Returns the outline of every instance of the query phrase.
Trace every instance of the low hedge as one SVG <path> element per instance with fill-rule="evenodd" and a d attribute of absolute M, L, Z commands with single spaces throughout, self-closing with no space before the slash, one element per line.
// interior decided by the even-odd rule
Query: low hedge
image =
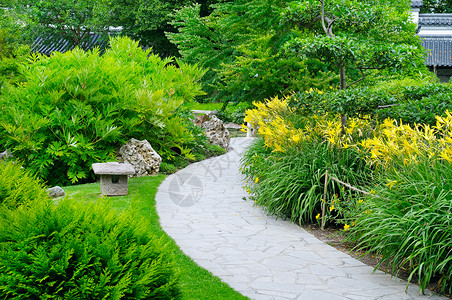
<path fill-rule="evenodd" d="M 30 208 L 22 207 L 15 210 L 0 210 L 0 297 L 4 299 L 127 299 L 177 299 L 179 295 L 176 272 L 170 254 L 165 249 L 166 245 L 162 240 L 151 237 L 147 232 L 148 224 L 142 219 L 131 213 L 118 214 L 104 203 L 74 203 L 66 198 L 56 205 L 49 200 L 35 200 Z"/>

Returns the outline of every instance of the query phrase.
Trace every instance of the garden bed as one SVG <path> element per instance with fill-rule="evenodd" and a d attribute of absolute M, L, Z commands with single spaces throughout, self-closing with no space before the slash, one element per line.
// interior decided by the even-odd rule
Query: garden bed
<path fill-rule="evenodd" d="M 320 240 L 340 251 L 345 253 L 367 265 L 375 268 L 378 266 L 379 271 L 387 272 L 388 268 L 387 264 L 383 264 L 379 265 L 381 258 L 381 256 L 354 250 L 355 245 L 347 241 L 344 232 L 339 228 L 326 228 L 322 230 L 318 224 L 306 224 L 301 226 L 305 230 Z M 407 281 L 409 275 L 409 271 L 401 269 L 399 272 L 397 277 Z M 431 282 L 427 289 L 439 293 L 440 291 L 436 288 L 438 283 Z M 452 295 L 444 294 L 442 295 L 452 299 Z M 416 279 L 411 280 L 411 284 L 416 284 Z"/>
<path fill-rule="evenodd" d="M 452 114 L 446 111 L 444 116 L 438 116 L 436 125 L 432 127 L 426 124 L 408 125 L 391 118 L 373 126 L 373 121 L 368 118 L 349 117 L 345 129 L 338 115 L 318 114 L 306 116 L 288 107 L 289 98 L 282 99 L 274 98 L 266 103 L 256 104 L 256 109 L 248 111 L 245 120 L 259 126 L 260 137 L 243 156 L 242 171 L 249 180 L 250 198 L 270 214 L 289 219 L 298 224 L 320 223 L 335 226 L 355 244 L 351 247 L 335 234 L 326 234 L 318 230 L 313 232 L 334 246 L 351 251 L 352 257 L 361 256 L 354 249 L 380 255 L 361 258 L 371 265 L 383 265 L 383 270 L 406 279 L 419 285 L 420 292 L 431 289 L 448 294 L 452 294 L 452 242 L 450 214 L 452 210 L 452 125 Z"/>

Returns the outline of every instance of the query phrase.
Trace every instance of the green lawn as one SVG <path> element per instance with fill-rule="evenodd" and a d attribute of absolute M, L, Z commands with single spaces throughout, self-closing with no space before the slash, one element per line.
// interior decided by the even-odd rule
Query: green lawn
<path fill-rule="evenodd" d="M 195 264 L 190 258 L 183 253 L 175 243 L 161 228 L 155 206 L 155 196 L 158 187 L 165 177 L 164 175 L 153 176 L 137 178 L 131 178 L 129 181 L 129 195 L 125 196 L 109 197 L 108 200 L 114 209 L 121 211 L 131 209 L 139 211 L 143 216 L 148 217 L 151 221 L 150 233 L 167 240 L 175 255 L 174 254 L 180 273 L 180 287 L 182 294 L 182 299 L 248 299 L 242 296 L 209 272 Z M 90 201 L 102 198 L 99 183 L 94 183 L 75 186 L 69 186 L 64 188 L 68 196 L 73 199 L 79 201 Z"/>
<path fill-rule="evenodd" d="M 184 104 L 184 105 L 191 110 L 203 110 L 212 111 L 216 110 L 218 111 L 222 108 L 223 104 L 224 103 L 202 103 L 193 102 Z"/>

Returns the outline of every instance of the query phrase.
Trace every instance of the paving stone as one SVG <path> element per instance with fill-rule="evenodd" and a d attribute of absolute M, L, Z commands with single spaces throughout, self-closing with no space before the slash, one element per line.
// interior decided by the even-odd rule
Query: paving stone
<path fill-rule="evenodd" d="M 190 165 L 185 169 L 167 177 L 160 187 L 156 196 L 157 209 L 162 227 L 176 242 L 182 250 L 201 266 L 220 278 L 243 295 L 256 300 L 277 299 L 329 300 L 344 299 L 348 300 L 373 299 L 391 300 L 396 299 L 447 299 L 439 296 L 419 296 L 417 285 L 410 285 L 405 294 L 406 282 L 379 271 L 373 273 L 373 268 L 364 264 L 326 244 L 296 225 L 288 221 L 274 218 L 248 200 L 244 201 L 242 197 L 249 197 L 243 188 L 244 182 L 239 171 L 238 162 L 240 155 L 253 140 L 244 138 L 231 139 L 232 150 L 225 155 Z M 197 188 L 202 188 L 202 195 L 188 206 L 178 205 L 172 198 L 175 193 L 170 182 L 179 177 L 200 179 Z M 191 187 L 185 187 L 184 193 L 192 193 Z M 214 300 L 216 295 L 211 295 Z"/>
<path fill-rule="evenodd" d="M 262 290 L 258 293 L 261 295 L 272 296 L 274 300 L 275 299 L 297 299 L 299 292 L 293 293 L 286 292 L 282 291 Z"/>
<path fill-rule="evenodd" d="M 305 289 L 298 297 L 297 299 L 302 300 L 307 300 L 311 299 L 320 300 L 333 300 L 331 299 L 338 300 L 349 300 L 348 298 L 342 295 L 335 293 L 326 289 Z M 369 298 L 367 299 L 371 299 L 373 298 Z"/>

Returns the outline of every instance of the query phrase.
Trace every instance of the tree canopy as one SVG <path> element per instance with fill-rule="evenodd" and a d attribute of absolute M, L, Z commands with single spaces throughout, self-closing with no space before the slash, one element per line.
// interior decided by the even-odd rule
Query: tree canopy
<path fill-rule="evenodd" d="M 29 49 L 26 45 L 26 41 L 20 26 L 17 21 L 17 18 L 11 10 L 0 9 L 0 92 L 6 82 L 13 83 L 17 83 L 20 75 L 19 72 L 19 64 L 24 61 L 29 53 Z"/>
<path fill-rule="evenodd" d="M 106 42 L 109 35 L 126 35 L 140 41 L 142 45 L 152 47 L 154 52 L 164 56 L 171 56 L 178 55 L 177 48 L 169 42 L 164 33 L 166 31 L 175 33 L 175 28 L 169 24 L 171 14 L 174 10 L 194 2 L 191 0 L 74 0 L 42 0 L 38 1 L 30 0 L 0 0 L 0 6 L 7 7 L 18 14 L 24 30 L 32 39 L 38 36 L 47 37 L 49 42 L 63 38 L 73 46 L 78 46 L 83 49 L 87 48 L 91 33 L 99 33 Z M 204 15 L 209 13 L 209 5 L 217 0 L 202 0 L 201 5 L 201 10 Z M 121 30 L 110 30 L 113 28 L 121 28 Z"/>
<path fill-rule="evenodd" d="M 452 0 L 424 0 L 420 12 L 423 13 L 452 13 Z"/>
<path fill-rule="evenodd" d="M 99 33 L 103 34 L 105 38 L 108 36 L 109 28 L 100 12 L 105 11 L 101 8 L 106 3 L 101 0 L 79 0 L 75 1 L 61 0 L 43 0 L 39 1 L 29 0 L 3 0 L 4 5 L 15 12 L 23 25 L 23 29 L 32 39 L 40 36 L 49 40 L 63 38 L 73 46 L 78 46 L 83 49 L 87 47 L 91 32 Z"/>
<path fill-rule="evenodd" d="M 323 89 L 332 85 L 347 88 L 346 75 L 352 82 L 358 82 L 374 73 L 369 70 L 389 68 L 394 71 L 402 70 L 408 66 L 423 67 L 423 50 L 415 33 L 416 25 L 411 22 L 408 1 L 399 2 L 391 0 L 368 0 L 364 1 L 318 0 L 286 1 L 282 0 L 236 0 L 238 1 L 214 4 L 212 15 L 201 17 L 199 6 L 188 6 L 176 12 L 172 24 L 178 29 L 178 33 L 168 33 L 169 39 L 177 45 L 182 56 L 186 61 L 198 63 L 211 69 L 205 76 L 205 88 L 211 98 L 231 101 L 243 101 L 260 100 L 276 95 L 311 87 Z"/>
<path fill-rule="evenodd" d="M 353 83 L 347 85 L 346 78 L 347 69 L 360 72 L 362 76 L 358 80 L 363 80 L 366 76 L 365 70 L 391 68 L 395 71 L 408 65 L 416 67 L 424 62 L 422 49 L 419 40 L 415 35 L 415 25 L 411 20 L 407 4 L 393 1 L 375 0 L 362 1 L 314 0 L 306 0 L 292 3 L 288 10 L 287 17 L 301 28 L 308 29 L 306 36 L 302 37 L 296 37 L 286 44 L 287 49 L 297 52 L 301 57 L 315 58 L 325 61 L 334 65 L 340 73 L 340 88 L 345 89 Z"/>

